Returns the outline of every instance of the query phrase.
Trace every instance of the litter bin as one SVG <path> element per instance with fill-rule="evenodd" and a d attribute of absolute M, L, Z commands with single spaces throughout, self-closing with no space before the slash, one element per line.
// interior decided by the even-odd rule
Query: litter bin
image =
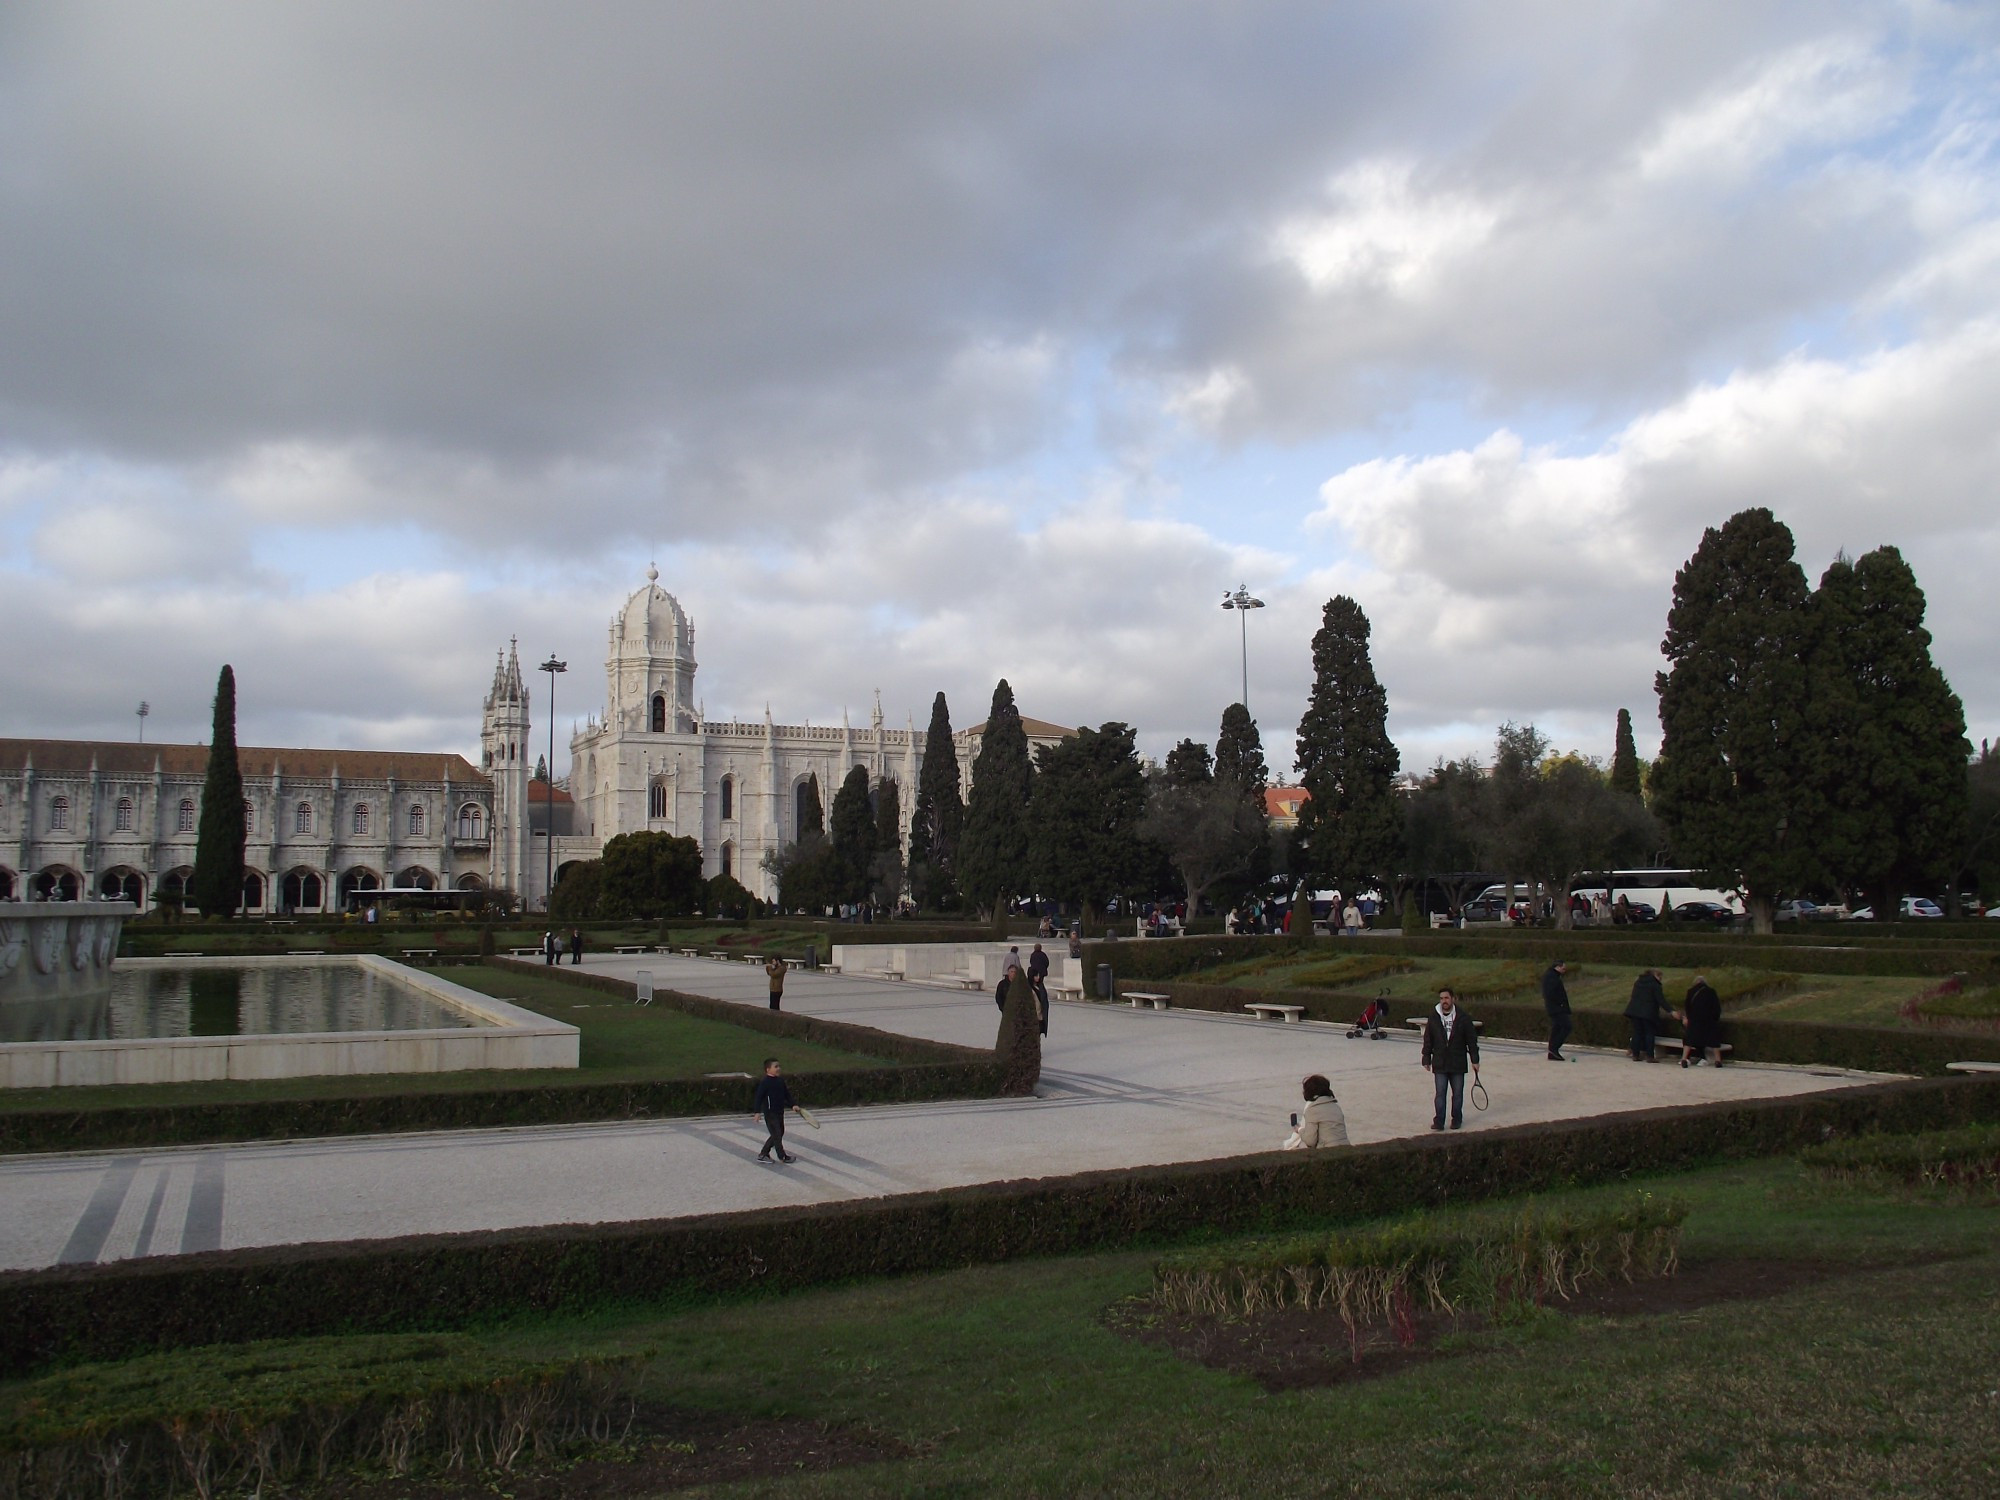
<path fill-rule="evenodd" d="M 807 950 L 804 959 L 804 966 L 810 970 L 817 970 L 820 966 L 816 944 Z"/>
<path fill-rule="evenodd" d="M 649 970 L 638 970 L 635 976 L 635 1004 L 650 1005 L 654 998 L 653 973 Z"/>
<path fill-rule="evenodd" d="M 1112 966 L 1107 963 L 1101 963 L 1097 966 L 1096 977 L 1096 988 L 1099 999 L 1109 1000 L 1115 998 L 1114 979 Z"/>

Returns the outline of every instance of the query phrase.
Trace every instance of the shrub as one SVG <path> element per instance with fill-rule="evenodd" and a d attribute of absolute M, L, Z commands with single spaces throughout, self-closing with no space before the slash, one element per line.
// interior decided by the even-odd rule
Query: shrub
<path fill-rule="evenodd" d="M 30 1500 L 88 1494 L 259 1492 L 300 1479 L 323 1479 L 333 1467 L 366 1467 L 398 1476 L 424 1471 L 510 1470 L 524 1453 L 542 1462 L 619 1439 L 631 1423 L 639 1355 L 521 1363 L 455 1335 L 371 1337 L 335 1347 L 256 1343 L 65 1370 L 14 1389 L 0 1418 L 0 1494 Z"/>
<path fill-rule="evenodd" d="M 1800 1162 L 1824 1175 L 1843 1180 L 1885 1180 L 1936 1188 L 2000 1191 L 2000 1125 L 1978 1125 L 1947 1131 L 1908 1135 L 1873 1135 L 1811 1147 L 1800 1153 Z"/>

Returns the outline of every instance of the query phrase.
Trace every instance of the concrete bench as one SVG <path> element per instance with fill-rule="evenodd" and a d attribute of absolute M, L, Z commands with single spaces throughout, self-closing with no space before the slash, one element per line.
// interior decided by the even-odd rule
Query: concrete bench
<path fill-rule="evenodd" d="M 1279 1020 L 1286 1023 L 1301 1023 L 1305 1015 L 1305 1006 L 1271 1003 L 1254 1003 L 1243 1006 L 1244 1010 L 1262 1020 Z"/>
<path fill-rule="evenodd" d="M 962 975 L 960 976 L 952 976 L 957 984 L 962 988 L 969 991 L 980 991 L 986 987 L 982 976 Z"/>
<path fill-rule="evenodd" d="M 652 950 L 647 945 L 624 945 L 614 947 L 614 954 L 625 956 L 645 954 Z"/>
<path fill-rule="evenodd" d="M 401 950 L 402 957 L 406 959 L 426 958 L 435 960 L 438 955 L 438 949 L 432 948 L 414 948 Z"/>
<path fill-rule="evenodd" d="M 700 949 L 691 947 L 684 947 L 676 950 L 681 956 L 692 959 L 700 956 Z M 664 952 L 667 950 L 663 949 L 660 951 Z"/>
<path fill-rule="evenodd" d="M 1168 1011 L 1171 1007 L 1171 996 L 1163 993 L 1126 991 L 1125 995 L 1135 1010 L 1150 1007 L 1157 1011 Z"/>
<path fill-rule="evenodd" d="M 2000 1062 L 1984 1061 L 1958 1061 L 1946 1064 L 1949 1071 L 1972 1074 L 1989 1073 L 2000 1073 Z"/>
<path fill-rule="evenodd" d="M 534 958 L 546 956 L 543 949 L 536 947 L 517 947 L 508 949 L 509 956 L 517 959 Z"/>

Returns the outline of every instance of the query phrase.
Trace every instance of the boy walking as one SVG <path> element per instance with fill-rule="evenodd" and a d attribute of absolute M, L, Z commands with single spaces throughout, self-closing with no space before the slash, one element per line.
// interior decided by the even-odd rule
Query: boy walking
<path fill-rule="evenodd" d="M 763 1067 L 763 1076 L 757 1084 L 753 1101 L 753 1116 L 761 1116 L 767 1128 L 768 1138 L 758 1157 L 759 1162 L 769 1162 L 774 1150 L 778 1161 L 789 1164 L 795 1159 L 785 1151 L 783 1143 L 785 1110 L 797 1108 L 782 1076 L 778 1058 L 766 1058 Z"/>

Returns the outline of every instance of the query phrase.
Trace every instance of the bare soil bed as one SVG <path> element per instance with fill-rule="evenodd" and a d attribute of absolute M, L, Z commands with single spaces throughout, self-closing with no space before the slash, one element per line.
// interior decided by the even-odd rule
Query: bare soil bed
<path fill-rule="evenodd" d="M 1475 1351 L 1477 1342 L 1461 1337 L 1490 1329 L 1493 1321 L 1483 1314 L 1422 1313 L 1401 1331 L 1379 1326 L 1360 1329 L 1359 1345 L 1335 1309 L 1287 1308 L 1248 1317 L 1195 1316 L 1164 1312 L 1148 1297 L 1117 1304 L 1106 1315 L 1107 1325 L 1125 1336 L 1208 1367 L 1247 1376 L 1273 1392 L 1381 1378 L 1415 1364 Z M 1673 1277 L 1596 1286 L 1569 1300 L 1552 1298 L 1544 1307 L 1557 1315 L 1621 1318 L 1672 1314 L 1718 1303 L 1771 1297 L 1838 1276 L 1857 1274 L 1875 1267 L 1823 1260 L 1730 1258 L 1684 1265 Z"/>

